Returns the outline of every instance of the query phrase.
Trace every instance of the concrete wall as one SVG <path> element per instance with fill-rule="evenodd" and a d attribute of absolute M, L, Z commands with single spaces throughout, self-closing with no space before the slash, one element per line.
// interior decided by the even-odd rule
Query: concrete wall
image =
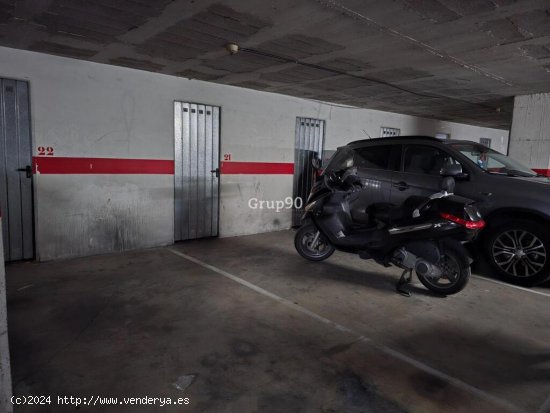
<path fill-rule="evenodd" d="M 10 356 L 8 342 L 7 309 L 6 302 L 6 290 L 3 245 L 3 240 L 0 235 L 0 412 L 11 413 L 13 410 L 13 406 L 11 402 L 12 388 L 10 362 Z M 0 234 L 2 230 L 2 220 L 0 215 Z"/>
<path fill-rule="evenodd" d="M 402 136 L 409 135 L 423 135 L 434 136 L 438 133 L 448 133 L 452 139 L 471 140 L 478 142 L 480 138 L 491 138 L 491 148 L 506 154 L 508 142 L 508 131 L 480 127 L 450 122 L 429 119 L 372 110 L 357 110 L 349 109 L 336 111 L 333 116 L 335 122 L 329 122 L 327 128 L 328 134 L 327 149 L 332 149 L 337 146 L 349 142 L 351 137 L 362 139 L 379 136 L 381 126 L 395 127 L 400 128 Z M 329 110 L 328 120 L 331 116 Z"/>
<path fill-rule="evenodd" d="M 510 139 L 509 152 L 510 156 L 537 170 L 546 171 L 550 168 L 550 93 L 543 93 L 530 95 L 516 96 L 514 102 L 513 118 Z"/>
<path fill-rule="evenodd" d="M 450 133 L 452 138 L 477 140 L 481 137 L 492 138 L 494 149 L 506 151 L 508 134 L 504 131 L 431 120 L 378 111 L 341 107 L 280 95 L 192 80 L 0 47 L 0 77 L 30 80 L 34 156 L 39 146 L 54 147 L 56 156 L 173 159 L 173 101 L 177 100 L 221 106 L 221 154 L 230 153 L 233 161 L 293 163 L 295 116 L 320 118 L 327 121 L 326 149 L 332 149 L 351 140 L 378 136 L 381 126 L 401 128 L 401 134 L 434 134 L 438 132 Z M 65 175 L 35 175 L 36 233 L 39 259 L 49 259 L 173 243 L 173 177 L 169 175 Z M 228 236 L 289 228 L 291 220 L 290 211 L 250 210 L 247 201 L 252 197 L 268 200 L 283 199 L 292 194 L 292 175 L 221 175 L 220 236 Z"/>

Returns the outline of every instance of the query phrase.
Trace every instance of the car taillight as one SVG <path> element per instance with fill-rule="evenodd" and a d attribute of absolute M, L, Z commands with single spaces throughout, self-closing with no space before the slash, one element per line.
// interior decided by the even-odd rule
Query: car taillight
<path fill-rule="evenodd" d="M 469 229 L 481 229 L 485 227 L 485 222 L 484 220 L 474 221 L 465 220 L 465 219 L 458 217 L 448 213 L 440 213 L 441 217 L 445 219 L 456 223 L 460 225 L 464 226 Z"/>

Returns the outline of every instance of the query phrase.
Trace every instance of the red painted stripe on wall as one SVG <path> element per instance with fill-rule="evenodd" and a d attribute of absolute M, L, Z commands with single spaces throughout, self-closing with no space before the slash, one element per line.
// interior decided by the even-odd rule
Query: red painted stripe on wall
<path fill-rule="evenodd" d="M 33 172 L 41 174 L 174 174 L 174 160 L 137 159 L 111 158 L 87 158 L 44 156 L 33 157 Z M 294 163 L 286 163 L 247 162 L 220 162 L 220 173 L 226 174 L 294 174 Z"/>
<path fill-rule="evenodd" d="M 235 162 L 221 162 L 220 167 L 221 174 L 294 174 L 294 163 L 277 163 L 255 162 Z"/>
<path fill-rule="evenodd" d="M 532 170 L 538 174 L 546 176 L 550 176 L 550 169 L 544 169 L 532 168 Z"/>
<path fill-rule="evenodd" d="M 46 157 L 39 156 L 33 158 L 33 172 L 40 174 L 174 174 L 174 161 L 170 160 L 138 159 L 104 158 L 85 158 L 63 157 Z"/>

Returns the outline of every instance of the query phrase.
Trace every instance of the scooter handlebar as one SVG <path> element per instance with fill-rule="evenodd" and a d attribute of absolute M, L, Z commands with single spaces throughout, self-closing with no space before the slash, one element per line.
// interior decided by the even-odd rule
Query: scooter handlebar
<path fill-rule="evenodd" d="M 348 190 L 350 189 L 354 192 L 362 189 L 364 186 L 361 179 L 357 174 L 357 168 L 349 168 L 340 174 L 334 171 L 326 172 L 323 174 L 324 180 L 326 186 L 333 191 L 342 190 Z"/>

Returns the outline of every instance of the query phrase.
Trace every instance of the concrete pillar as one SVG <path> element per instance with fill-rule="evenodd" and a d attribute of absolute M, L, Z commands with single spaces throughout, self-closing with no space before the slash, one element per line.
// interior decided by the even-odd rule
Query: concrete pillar
<path fill-rule="evenodd" d="M 539 173 L 550 176 L 550 92 L 530 95 L 516 96 L 514 100 L 514 105 L 513 116 L 508 155 L 513 158 L 519 160 Z"/>
<path fill-rule="evenodd" d="M 7 315 L 6 294 L 5 272 L 3 246 L 2 241 L 2 220 L 0 215 L 0 412 L 13 413 L 13 406 L 11 402 L 12 388 L 9 350 L 8 341 Z"/>

